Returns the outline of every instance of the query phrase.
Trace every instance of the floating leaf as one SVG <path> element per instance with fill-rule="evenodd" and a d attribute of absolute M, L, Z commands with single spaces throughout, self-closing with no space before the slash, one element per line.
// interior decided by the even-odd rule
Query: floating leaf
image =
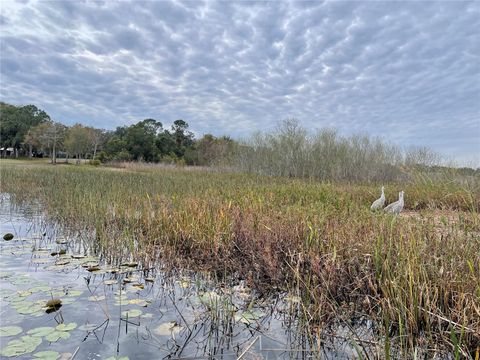
<path fill-rule="evenodd" d="M 262 318 L 262 317 L 266 315 L 261 311 L 259 310 L 250 310 L 246 311 L 241 314 L 236 314 L 235 316 L 235 320 L 248 324 L 255 322 Z"/>
<path fill-rule="evenodd" d="M 173 321 L 174 322 L 170 322 L 164 323 L 160 325 L 152 331 L 157 335 L 162 336 L 168 336 L 172 334 L 176 334 L 180 332 L 181 331 L 183 327 Z"/>
<path fill-rule="evenodd" d="M 68 298 L 64 298 L 62 301 L 63 306 L 64 305 L 71 304 L 75 302 L 75 299 L 72 297 Z"/>
<path fill-rule="evenodd" d="M 146 307 L 148 305 L 147 301 L 146 301 L 142 299 L 132 299 L 128 301 L 129 304 L 140 305 L 138 306 Z"/>
<path fill-rule="evenodd" d="M 22 332 L 22 328 L 18 326 L 3 326 L 5 327 L 0 327 L 0 337 L 14 336 L 19 334 Z"/>
<path fill-rule="evenodd" d="M 67 292 L 67 296 L 72 297 L 76 297 L 80 296 L 83 292 L 84 291 L 78 290 L 68 290 Z"/>
<path fill-rule="evenodd" d="M 112 285 L 117 284 L 117 280 L 105 280 L 104 283 L 106 285 Z"/>
<path fill-rule="evenodd" d="M 92 272 L 98 272 L 102 269 L 97 265 L 93 265 L 95 266 L 89 266 L 87 269 L 87 271 Z"/>
<path fill-rule="evenodd" d="M 132 288 L 133 287 L 137 289 L 144 289 L 144 285 L 139 283 L 135 283 L 137 284 L 132 284 Z"/>
<path fill-rule="evenodd" d="M 95 324 L 85 324 L 81 326 L 77 329 L 84 331 L 92 331 L 96 329 L 99 325 Z"/>
<path fill-rule="evenodd" d="M 36 286 L 29 289 L 32 293 L 39 292 L 44 292 L 51 291 L 51 287 L 50 287 L 46 285 L 38 285 L 40 286 Z"/>
<path fill-rule="evenodd" d="M 39 312 L 43 310 L 43 306 L 42 306 L 38 304 L 34 304 L 30 302 L 25 302 L 20 305 L 21 306 L 15 307 L 15 308 L 18 313 L 21 314 L 25 315 L 32 314 Z"/>
<path fill-rule="evenodd" d="M 51 327 L 39 327 L 37 328 L 32 329 L 28 331 L 27 330 L 27 334 L 32 336 L 35 337 L 42 337 L 46 336 L 51 333 L 55 331 L 55 328 Z"/>
<path fill-rule="evenodd" d="M 0 355 L 7 357 L 21 356 L 22 355 L 33 352 L 41 343 L 43 339 L 39 338 L 30 336 L 23 336 L 19 339 L 11 340 L 7 345 L 0 350 Z"/>
<path fill-rule="evenodd" d="M 58 260 L 60 261 L 56 261 L 55 264 L 56 266 L 60 266 L 69 264 L 71 262 L 67 260 Z"/>
<path fill-rule="evenodd" d="M 57 325 L 55 329 L 58 331 L 70 331 L 76 328 L 77 326 L 78 325 L 74 322 L 67 324 L 61 324 Z"/>
<path fill-rule="evenodd" d="M 35 359 L 50 360 L 57 360 L 60 356 L 60 354 L 58 352 L 54 351 L 41 351 L 34 354 L 33 355 Z"/>
<path fill-rule="evenodd" d="M 218 303 L 220 299 L 220 297 L 216 292 L 212 291 L 204 293 L 200 296 L 200 300 L 204 305 L 208 305 L 211 306 Z"/>
<path fill-rule="evenodd" d="M 67 339 L 70 337 L 70 333 L 66 331 L 55 331 L 45 336 L 45 340 L 49 341 L 50 342 L 55 342 L 59 340 L 60 339 Z"/>
<path fill-rule="evenodd" d="M 91 301 L 102 301 L 106 299 L 107 298 L 103 295 L 99 295 L 101 296 L 93 295 L 95 296 L 90 296 L 88 299 Z"/>
<path fill-rule="evenodd" d="M 153 314 L 151 313 L 146 313 L 144 314 L 143 314 L 139 317 L 146 318 L 153 318 Z"/>
<path fill-rule="evenodd" d="M 125 317 L 131 318 L 140 316 L 142 313 L 142 311 L 137 309 L 130 309 L 132 310 L 124 311 L 122 312 L 122 316 Z"/>
<path fill-rule="evenodd" d="M 152 284 L 155 280 L 155 278 L 153 277 L 147 277 L 144 279 L 146 282 L 151 282 Z"/>

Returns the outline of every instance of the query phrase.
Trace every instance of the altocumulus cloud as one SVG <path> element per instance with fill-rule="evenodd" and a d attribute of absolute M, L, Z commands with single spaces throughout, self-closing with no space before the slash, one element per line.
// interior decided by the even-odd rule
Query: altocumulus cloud
<path fill-rule="evenodd" d="M 1 100 L 17 104 L 34 103 L 48 112 L 57 120 L 70 124 L 77 122 L 110 129 L 151 117 L 167 123 L 179 118 L 186 119 L 197 133 L 229 134 L 242 138 L 255 130 L 272 129 L 279 120 L 293 116 L 308 128 L 336 127 L 345 135 L 361 132 L 377 136 L 404 146 L 425 145 L 462 161 L 475 161 L 480 164 L 480 2 L 298 2 L 213 2 L 121 1 L 28 1 L 10 2 L 3 0 L 0 4 Z"/>

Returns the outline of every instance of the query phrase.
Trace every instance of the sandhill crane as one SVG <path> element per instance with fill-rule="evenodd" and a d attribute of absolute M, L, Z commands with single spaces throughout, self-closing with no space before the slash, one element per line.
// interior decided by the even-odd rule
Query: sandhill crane
<path fill-rule="evenodd" d="M 404 191 L 400 191 L 399 194 L 399 200 L 390 204 L 386 207 L 385 207 L 384 211 L 388 213 L 398 214 L 403 210 L 404 204 Z"/>
<path fill-rule="evenodd" d="M 384 186 L 382 186 L 381 191 L 381 197 L 373 202 L 371 206 L 371 210 L 374 211 L 382 209 L 384 207 L 385 201 Z"/>

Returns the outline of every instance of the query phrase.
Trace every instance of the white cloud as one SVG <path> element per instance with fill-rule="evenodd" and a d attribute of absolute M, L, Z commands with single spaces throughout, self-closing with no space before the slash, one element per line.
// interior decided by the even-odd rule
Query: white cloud
<path fill-rule="evenodd" d="M 47 2 L 33 1 L 26 4 L 18 2 L 1 2 L 0 24 L 1 70 L 0 94 L 3 101 L 15 103 L 33 103 L 44 108 L 56 119 L 70 124 L 78 122 L 109 128 L 151 117 L 167 123 L 179 118 L 185 119 L 197 133 L 209 132 L 245 136 L 254 130 L 272 128 L 279 119 L 295 116 L 307 127 L 336 126 L 345 134 L 362 131 L 405 145 L 422 144 L 463 160 L 475 157 L 480 151 L 480 5 L 475 2 L 280 2 L 180 2 L 148 1 L 140 3 L 112 2 Z"/>

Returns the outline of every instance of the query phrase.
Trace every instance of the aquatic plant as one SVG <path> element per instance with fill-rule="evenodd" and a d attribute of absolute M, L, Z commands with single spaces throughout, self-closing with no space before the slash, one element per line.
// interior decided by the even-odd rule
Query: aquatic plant
<path fill-rule="evenodd" d="M 384 351 L 392 357 L 406 356 L 423 344 L 436 343 L 446 351 L 457 351 L 464 356 L 472 355 L 480 339 L 480 217 L 480 192 L 477 180 L 465 183 L 420 178 L 401 184 L 406 193 L 405 210 L 399 217 L 370 213 L 369 206 L 378 194 L 378 184 L 326 183 L 223 172 L 151 168 L 122 170 L 105 168 L 28 165 L 3 166 L 1 191 L 10 193 L 17 203 L 40 200 L 52 221 L 58 221 L 73 231 L 91 234 L 93 246 L 106 262 L 117 266 L 131 264 L 146 269 L 159 265 L 211 271 L 219 277 L 236 276 L 261 293 L 286 290 L 299 296 L 298 314 L 313 333 L 339 321 L 346 324 L 368 315 L 385 340 Z M 386 201 L 393 201 L 398 184 L 387 185 Z M 224 318 L 218 307 L 211 307 L 211 317 Z M 120 296 L 118 300 L 124 305 L 130 299 Z M 99 266 L 97 261 L 86 266 Z"/>

